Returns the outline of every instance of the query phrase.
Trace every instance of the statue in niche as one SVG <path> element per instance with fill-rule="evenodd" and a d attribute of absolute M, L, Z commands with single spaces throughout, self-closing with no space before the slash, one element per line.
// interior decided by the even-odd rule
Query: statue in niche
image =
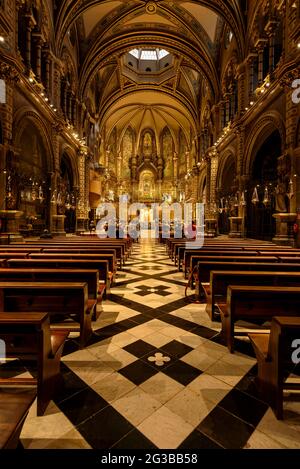
<path fill-rule="evenodd" d="M 281 182 L 282 183 L 279 183 L 275 190 L 275 200 L 276 204 L 275 206 L 275 210 L 280 213 L 285 213 L 289 210 L 287 210 L 286 197 L 286 191 L 285 184 Z"/>
<path fill-rule="evenodd" d="M 152 152 L 152 137 L 150 133 L 148 132 L 144 134 L 143 151 L 144 155 L 149 156 L 151 156 Z"/>

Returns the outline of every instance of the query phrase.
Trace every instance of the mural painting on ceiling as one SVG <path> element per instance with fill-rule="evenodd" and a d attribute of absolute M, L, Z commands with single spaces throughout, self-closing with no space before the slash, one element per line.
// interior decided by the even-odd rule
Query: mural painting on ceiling
<path fill-rule="evenodd" d="M 186 160 L 187 144 L 186 139 L 181 129 L 180 128 L 179 135 L 179 176 L 184 176 L 186 172 L 187 165 L 186 164 Z"/>
<path fill-rule="evenodd" d="M 163 133 L 162 146 L 164 165 L 164 179 L 169 179 L 173 177 L 173 141 L 172 136 L 169 129 L 167 128 L 166 128 Z"/>
<path fill-rule="evenodd" d="M 117 133 L 116 128 L 114 128 L 109 139 L 108 150 L 109 151 L 108 156 L 108 165 L 109 171 L 115 174 L 116 170 L 116 162 L 117 142 Z"/>
<path fill-rule="evenodd" d="M 133 132 L 131 128 L 128 128 L 125 133 L 123 138 L 122 147 L 122 157 L 121 174 L 121 178 L 124 179 L 130 179 L 131 177 L 130 164 L 130 160 L 133 154 Z"/>

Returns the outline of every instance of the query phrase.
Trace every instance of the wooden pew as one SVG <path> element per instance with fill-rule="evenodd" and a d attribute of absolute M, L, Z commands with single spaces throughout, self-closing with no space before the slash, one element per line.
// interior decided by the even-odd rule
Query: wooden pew
<path fill-rule="evenodd" d="M 241 254 L 242 255 L 237 254 L 235 255 L 247 259 L 247 257 L 255 257 L 257 260 L 257 262 L 261 262 L 260 258 L 264 259 L 269 257 L 276 258 L 278 262 L 289 263 L 300 263 L 300 258 L 291 256 L 285 257 L 278 256 L 276 252 L 270 251 L 266 252 L 264 257 L 263 256 L 257 252 L 250 251 L 246 251 Z M 190 258 L 190 264 L 188 270 L 189 273 L 193 272 L 199 261 L 202 261 L 203 255 L 204 254 L 192 254 Z M 226 257 L 230 257 L 225 252 L 224 256 Z M 218 257 L 221 257 L 219 253 Z M 217 257 L 215 253 L 214 255 Z M 274 260 L 273 258 L 272 263 Z M 260 259 L 257 258 L 259 257 Z"/>
<path fill-rule="evenodd" d="M 36 397 L 36 390 L 17 387 L 13 389 L 4 388 L 0 388 L 0 449 L 17 449 L 21 432 L 30 408 Z"/>
<path fill-rule="evenodd" d="M 120 269 L 122 269 L 123 263 L 123 255 L 121 246 L 116 247 L 113 249 L 111 248 L 93 247 L 88 248 L 82 247 L 57 246 L 56 247 L 46 248 L 42 248 L 42 253 L 48 254 L 55 253 L 64 253 L 69 254 L 67 253 L 90 254 L 100 255 L 113 254 L 115 261 L 115 271 L 117 267 L 117 262 L 118 260 Z"/>
<path fill-rule="evenodd" d="M 60 282 L 58 281 L 67 282 L 83 282 L 88 284 L 88 295 L 89 299 L 96 300 L 98 306 L 93 317 L 93 321 L 97 319 L 102 311 L 101 308 L 102 299 L 104 295 L 107 284 L 99 282 L 99 271 L 96 269 L 91 270 L 85 269 L 65 269 L 19 268 L 0 268 L 0 281 L 5 282 L 18 282 L 22 281 L 47 282 Z"/>
<path fill-rule="evenodd" d="M 284 256 L 286 257 L 279 256 L 279 262 L 285 263 L 289 262 L 287 263 L 300 263 L 300 261 L 299 257 L 295 257 L 287 256 L 289 257 Z"/>
<path fill-rule="evenodd" d="M 10 252 L 1 252 L 1 259 L 5 260 L 6 259 L 14 258 L 19 259 L 24 259 L 28 258 L 29 254 L 28 250 L 25 252 L 14 252 L 16 251 Z"/>
<path fill-rule="evenodd" d="M 300 270 L 297 272 L 278 271 L 276 265 L 274 265 L 274 270 L 270 271 L 210 271 L 210 284 L 201 284 L 207 300 L 207 304 L 206 311 L 211 319 L 211 320 L 215 320 L 215 306 L 217 302 L 222 303 L 226 302 L 227 288 L 231 285 L 236 285 L 281 286 L 300 286 Z"/>
<path fill-rule="evenodd" d="M 115 258 L 113 254 L 80 254 L 70 252 L 72 253 L 53 253 L 31 254 L 29 255 L 29 259 L 46 259 L 63 260 L 72 259 L 78 261 L 82 260 L 91 261 L 95 261 L 99 262 L 106 261 L 108 262 L 109 270 L 112 274 L 111 278 L 110 276 L 111 283 L 114 283 L 116 272 L 116 267 Z"/>
<path fill-rule="evenodd" d="M 50 240 L 28 241 L 26 242 L 26 246 L 30 247 L 31 246 L 36 247 L 34 248 L 40 247 L 44 248 L 61 247 L 65 246 L 71 248 L 87 248 L 106 249 L 104 248 L 112 249 L 116 249 L 118 253 L 122 257 L 123 263 L 129 257 L 131 250 L 132 245 L 127 239 L 123 239 L 87 240 L 83 240 L 79 238 L 74 238 L 74 240 L 66 240 L 66 238 L 61 241 L 56 238 Z M 13 246 L 24 247 L 24 243 L 13 244 Z"/>
<path fill-rule="evenodd" d="M 225 250 L 217 250 L 213 251 L 203 250 L 199 252 L 195 253 L 191 252 L 190 251 L 186 253 L 186 261 L 184 272 L 185 279 L 188 274 L 192 272 L 194 268 L 198 261 L 200 261 L 204 258 L 213 257 L 233 259 L 237 259 L 242 258 L 246 259 L 259 257 L 263 259 L 271 257 L 273 258 L 277 258 L 277 262 L 280 262 L 276 256 L 273 252 L 268 253 L 264 256 L 260 256 L 257 251 L 248 252 L 237 250 L 229 250 L 223 249 Z M 257 262 L 261 262 L 259 259 Z"/>
<path fill-rule="evenodd" d="M 234 327 L 237 321 L 242 320 L 251 323 L 263 323 L 270 320 L 275 316 L 299 316 L 300 306 L 300 287 L 248 286 L 238 286 L 230 285 L 227 290 L 227 304 L 216 303 L 221 314 L 222 328 L 222 335 L 230 352 L 234 353 L 234 335 L 246 335 L 242 333 L 235 334 Z"/>
<path fill-rule="evenodd" d="M 285 251 L 281 250 L 282 251 L 276 250 L 273 251 L 274 256 L 275 255 L 278 257 L 285 257 L 300 258 L 300 251 L 298 250 Z M 263 256 L 265 256 L 269 251 L 259 251 L 259 254 Z"/>
<path fill-rule="evenodd" d="M 268 268 L 264 269 L 264 265 L 268 267 L 275 264 L 279 266 L 283 265 L 283 263 L 278 262 L 277 258 L 272 256 L 268 257 L 256 256 L 243 257 L 232 259 L 228 257 L 223 258 L 214 256 L 216 257 L 203 258 L 199 261 L 197 261 L 196 268 L 196 290 L 200 293 L 199 285 L 202 283 L 209 283 L 210 279 L 210 271 L 213 270 L 269 270 Z M 288 272 L 291 268 L 294 272 L 298 270 L 300 263 L 298 266 L 293 268 L 289 265 Z M 284 263 L 286 265 L 291 263 Z M 272 266 L 270 270 L 273 270 Z M 278 268 L 282 270 L 282 267 Z"/>
<path fill-rule="evenodd" d="M 60 321 L 72 318 L 79 322 L 79 343 L 80 349 L 84 347 L 92 335 L 92 330 L 91 321 L 97 301 L 88 299 L 88 288 L 86 283 L 50 282 L 0 282 L 0 312 L 37 312 L 44 311 L 48 313 L 52 322 L 57 319 Z M 67 324 L 68 331 L 74 331 L 78 332 L 78 327 L 69 322 L 62 325 Z"/>
<path fill-rule="evenodd" d="M 195 248 L 193 249 L 186 246 L 177 245 L 175 248 L 175 262 L 177 256 L 178 260 L 177 262 L 179 271 L 184 264 L 188 269 L 190 262 L 190 257 L 194 255 L 201 254 L 204 250 L 208 251 L 219 252 L 221 253 L 227 251 L 241 251 L 244 255 L 244 252 L 249 245 L 246 245 L 234 243 L 230 244 L 228 243 L 223 245 L 221 244 L 206 244 L 201 248 Z M 252 252 L 255 251 L 257 252 L 265 247 L 259 244 L 252 247 L 247 249 L 247 250 Z"/>
<path fill-rule="evenodd" d="M 106 292 L 109 292 L 110 289 L 111 279 L 109 275 L 108 262 L 107 260 L 101 261 L 96 260 L 72 259 L 55 259 L 51 258 L 33 259 L 10 259 L 2 263 L 2 267 L 17 268 L 24 268 L 28 269 L 33 268 L 66 269 L 70 269 L 74 270 L 79 269 L 98 270 L 99 274 L 99 280 L 105 282 L 106 288 Z"/>
<path fill-rule="evenodd" d="M 119 265 L 121 269 L 125 261 L 125 254 L 124 245 L 113 245 L 109 244 L 101 246 L 93 245 L 78 245 L 74 243 L 54 243 L 42 244 L 40 243 L 35 245 L 36 246 L 35 250 L 31 249 L 29 245 L 26 250 L 27 252 L 38 253 L 53 253 L 58 252 L 65 253 L 72 252 L 76 253 L 99 254 L 113 254 L 115 258 L 115 263 L 119 260 Z M 19 248 L 17 250 L 19 253 Z M 1 249 L 0 254 L 1 256 Z"/>
<path fill-rule="evenodd" d="M 197 262 L 196 277 L 196 291 L 199 295 L 200 291 L 199 284 L 202 283 L 209 283 L 210 279 L 210 270 L 230 270 L 229 267 L 223 269 L 221 266 L 225 264 L 226 266 L 231 264 L 233 266 L 232 270 L 236 270 L 237 266 L 250 264 L 251 266 L 243 268 L 239 268 L 239 270 L 255 270 L 252 266 L 257 265 L 271 264 L 275 263 L 279 265 L 278 259 L 276 257 L 248 256 L 240 257 L 242 256 L 230 257 L 211 256 L 209 257 L 201 257 L 201 261 Z M 261 267 L 257 269 L 257 270 L 261 270 Z"/>
<path fill-rule="evenodd" d="M 286 382 L 286 379 L 296 366 L 292 360 L 292 354 L 295 349 L 292 348 L 293 341 L 300 338 L 300 317 L 272 317 L 271 330 L 263 334 L 250 333 L 249 337 L 254 349 L 258 363 L 258 371 L 257 384 L 264 400 L 269 403 L 275 414 L 278 419 L 283 419 L 283 393 L 284 389 L 293 390 L 300 390 L 300 382 Z"/>
<path fill-rule="evenodd" d="M 33 378 L 22 378 L 16 377 L 4 378 L 0 378 L 0 385 L 10 386 L 23 385 L 37 385 L 37 416 L 43 415 L 49 403 L 54 397 L 59 389 L 61 383 L 60 366 L 60 361 L 64 344 L 69 332 L 64 330 L 50 330 L 50 322 L 48 314 L 42 313 L 14 313 L 12 312 L 6 313 L 0 312 L 0 339 L 4 340 L 6 347 L 6 357 L 11 358 L 24 360 L 37 361 L 37 379 Z"/>

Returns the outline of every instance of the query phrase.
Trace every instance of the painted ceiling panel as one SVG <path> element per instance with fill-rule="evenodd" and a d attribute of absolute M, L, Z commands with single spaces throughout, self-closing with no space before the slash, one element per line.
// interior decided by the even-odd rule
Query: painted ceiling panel
<path fill-rule="evenodd" d="M 172 22 L 165 18 L 157 14 L 151 15 L 146 14 L 142 14 L 142 15 L 136 17 L 130 20 L 125 23 L 126 25 L 138 23 L 158 23 L 174 26 Z"/>
<path fill-rule="evenodd" d="M 183 2 L 182 7 L 184 8 L 195 17 L 195 18 L 203 27 L 206 31 L 212 41 L 214 41 L 215 37 L 216 29 L 217 25 L 218 17 L 213 11 L 205 7 L 198 5 L 193 2 Z"/>
<path fill-rule="evenodd" d="M 98 5 L 87 10 L 87 11 L 83 16 L 84 24 L 85 28 L 86 36 L 88 36 L 99 21 L 115 8 L 122 4 L 122 3 L 123 2 L 115 0 L 117 1 L 110 1 L 106 3 L 101 3 L 101 5 Z"/>

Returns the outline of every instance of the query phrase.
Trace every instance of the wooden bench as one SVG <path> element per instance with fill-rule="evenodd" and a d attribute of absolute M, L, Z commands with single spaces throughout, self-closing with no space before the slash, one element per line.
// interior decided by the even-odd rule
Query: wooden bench
<path fill-rule="evenodd" d="M 17 449 L 21 432 L 30 408 L 36 397 L 36 390 L 17 387 L 13 389 L 9 388 L 0 388 L 0 449 Z"/>
<path fill-rule="evenodd" d="M 77 259 L 56 259 L 50 258 L 33 259 L 10 259 L 2 263 L 2 267 L 20 268 L 24 268 L 28 269 L 33 268 L 66 269 L 70 269 L 74 270 L 79 269 L 98 270 L 99 274 L 99 278 L 100 282 L 104 282 L 106 286 L 106 292 L 109 292 L 112 279 L 110 275 L 108 267 L 108 263 L 106 260 L 102 261 Z"/>
<path fill-rule="evenodd" d="M 122 269 L 123 263 L 123 259 L 124 259 L 121 246 L 115 247 L 114 249 L 110 248 L 94 247 L 86 248 L 88 247 L 83 247 L 55 246 L 57 247 L 45 248 L 42 249 L 42 253 L 48 254 L 55 253 L 63 253 L 92 254 L 99 255 L 112 254 L 115 260 L 115 264 L 114 269 L 117 270 L 117 262 L 118 260 L 120 270 Z"/>
<path fill-rule="evenodd" d="M 286 382 L 289 375 L 296 366 L 292 359 L 292 355 L 295 350 L 292 345 L 295 339 L 298 340 L 298 347 L 299 349 L 300 327 L 300 317 L 272 317 L 271 331 L 261 334 L 250 333 L 249 337 L 254 349 L 258 363 L 258 371 L 257 384 L 264 400 L 269 403 L 275 414 L 278 419 L 283 419 L 283 393 L 284 389 L 291 390 L 300 390 L 300 382 Z"/>
<path fill-rule="evenodd" d="M 31 259 L 46 259 L 65 260 L 69 259 L 78 261 L 82 260 L 91 261 L 97 261 L 99 262 L 104 261 L 108 262 L 109 273 L 110 271 L 112 275 L 110 278 L 111 283 L 113 283 L 115 279 L 116 271 L 116 267 L 115 258 L 113 254 L 84 254 L 74 253 L 54 253 L 30 254 L 29 257 Z"/>
<path fill-rule="evenodd" d="M 102 311 L 101 306 L 106 287 L 105 283 L 99 283 L 99 271 L 95 269 L 91 270 L 85 269 L 66 269 L 18 268 L 0 268 L 0 281 L 5 282 L 18 282 L 22 281 L 47 282 L 72 282 L 70 283 L 79 282 L 87 283 L 88 287 L 88 295 L 89 299 L 96 300 L 97 304 L 96 312 L 93 316 L 93 320 L 97 319 Z"/>
<path fill-rule="evenodd" d="M 122 262 L 125 263 L 125 260 L 129 257 L 131 249 L 131 244 L 126 240 L 117 240 L 111 239 L 94 241 L 96 240 L 84 240 L 77 238 L 73 241 L 66 241 L 66 239 L 59 241 L 56 238 L 51 240 L 35 241 L 31 241 L 26 242 L 27 247 L 33 246 L 36 248 L 40 247 L 45 249 L 59 247 L 75 248 L 84 249 L 116 249 L 118 257 L 122 257 Z M 14 244 L 14 246 L 22 247 L 25 244 Z"/>
<path fill-rule="evenodd" d="M 86 345 L 92 334 L 91 320 L 96 306 L 96 300 L 88 300 L 88 287 L 86 283 L 50 282 L 0 282 L 0 312 L 37 312 L 44 311 L 49 314 L 51 322 L 56 321 L 70 321 L 62 324 L 70 331 L 74 331 L 78 332 L 78 326 L 74 326 L 70 319 L 74 319 L 79 322 L 79 345 L 81 349 Z"/>
<path fill-rule="evenodd" d="M 256 323 L 262 324 L 270 320 L 275 316 L 299 316 L 300 300 L 300 287 L 248 286 L 233 286 L 228 286 L 227 293 L 227 301 L 225 304 L 217 303 L 221 315 L 222 327 L 222 335 L 230 352 L 234 353 L 234 335 L 245 335 L 245 332 L 235 333 L 234 327 L 236 322 L 242 320 L 253 324 Z"/>
<path fill-rule="evenodd" d="M 11 252 L 1 252 L 1 259 L 6 260 L 4 259 L 16 258 L 23 259 L 28 258 L 29 254 L 30 254 L 29 251 L 31 250 L 27 250 L 24 252 L 13 251 Z"/>
<path fill-rule="evenodd" d="M 109 245 L 100 246 L 79 245 L 71 243 L 65 243 L 67 244 L 59 243 L 54 243 L 52 244 L 37 244 L 38 248 L 34 250 L 29 247 L 28 245 L 27 252 L 34 253 L 67 253 L 72 252 L 80 254 L 82 253 L 93 254 L 91 253 L 100 254 L 113 254 L 115 258 L 115 264 L 118 260 L 120 269 L 125 262 L 124 245 L 119 246 L 117 245 L 113 246 Z M 19 252 L 19 247 L 17 251 Z M 1 250 L 0 253 L 1 256 Z"/>
<path fill-rule="evenodd" d="M 6 343 L 6 354 L 7 358 L 11 358 L 32 361 L 37 361 L 37 378 L 22 378 L 16 377 L 4 378 L 0 378 L 0 385 L 10 386 L 23 385 L 37 385 L 37 416 L 43 415 L 49 403 L 54 397 L 59 389 L 61 383 L 60 366 L 60 361 L 65 341 L 70 331 L 58 330 L 50 330 L 50 322 L 48 314 L 42 313 L 30 313 L 12 312 L 6 313 L 0 312 L 0 338 Z"/>
<path fill-rule="evenodd" d="M 268 257 L 253 256 L 249 257 L 243 257 L 233 260 L 225 257 L 223 261 L 220 257 L 209 258 L 209 259 L 202 258 L 200 262 L 198 260 L 196 267 L 197 267 L 195 276 L 196 290 L 196 295 L 200 295 L 200 283 L 210 283 L 210 272 L 213 270 L 230 270 L 234 271 L 239 270 L 251 271 L 260 270 L 274 270 L 274 263 L 280 271 L 284 270 L 283 265 L 288 266 L 286 270 L 289 271 L 298 271 L 300 264 L 295 264 L 294 268 L 291 263 L 280 263 L 276 257 Z"/>
<path fill-rule="evenodd" d="M 258 252 L 254 251 L 250 252 L 246 252 L 242 250 L 227 250 L 225 249 L 221 251 L 219 250 L 212 251 L 204 250 L 200 252 L 192 253 L 194 252 L 187 252 L 184 268 L 184 275 L 186 278 L 188 274 L 192 272 L 194 268 L 198 261 L 200 261 L 204 258 L 213 257 L 222 259 L 226 258 L 230 259 L 237 259 L 242 258 L 246 259 L 259 257 L 262 258 L 267 258 L 271 257 L 277 259 L 277 262 L 279 262 L 278 258 L 272 253 L 267 253 L 266 256 L 260 256 Z M 259 259 L 258 262 L 262 262 Z"/>
<path fill-rule="evenodd" d="M 274 263 L 274 270 L 270 271 L 210 271 L 210 285 L 202 284 L 202 285 L 207 301 L 206 311 L 211 319 L 211 320 L 215 320 L 215 306 L 217 302 L 222 303 L 226 302 L 227 291 L 228 285 L 235 285 L 282 286 L 300 286 L 300 270 L 297 272 L 279 272 L 276 265 Z"/>

